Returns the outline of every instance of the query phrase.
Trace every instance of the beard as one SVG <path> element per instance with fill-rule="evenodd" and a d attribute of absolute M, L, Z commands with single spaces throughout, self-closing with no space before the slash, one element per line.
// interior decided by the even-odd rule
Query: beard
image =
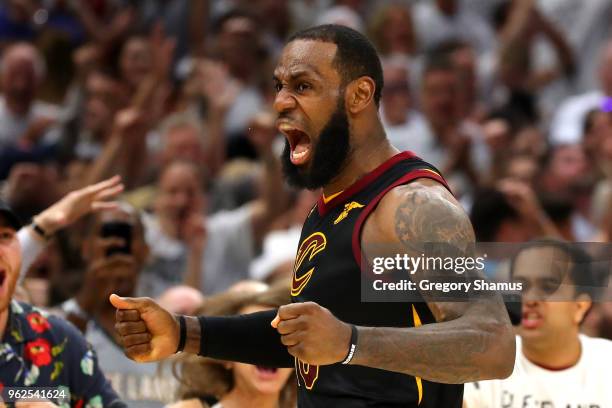
<path fill-rule="evenodd" d="M 291 161 L 291 147 L 286 139 L 281 159 L 283 172 L 289 184 L 294 187 L 314 190 L 328 184 L 339 174 L 346 164 L 350 151 L 350 133 L 348 120 L 342 99 L 339 98 L 336 109 L 320 133 L 316 144 L 311 140 L 313 152 L 313 156 L 310 162 L 302 168 L 294 165 Z"/>

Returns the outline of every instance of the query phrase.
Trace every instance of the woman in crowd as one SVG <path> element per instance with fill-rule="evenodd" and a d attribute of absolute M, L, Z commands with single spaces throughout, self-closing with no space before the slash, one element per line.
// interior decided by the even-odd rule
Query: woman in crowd
<path fill-rule="evenodd" d="M 264 367 L 240 363 L 224 362 L 206 358 L 190 356 L 178 358 L 175 362 L 174 371 L 181 384 L 179 388 L 180 401 L 167 408 L 229 408 L 251 406 L 263 408 L 287 408 L 296 406 L 295 393 L 296 387 L 292 369 Z M 278 307 L 289 302 L 289 288 L 285 285 L 271 287 L 259 282 L 249 282 L 243 281 L 235 285 L 226 292 L 207 299 L 203 307 L 197 314 L 216 315 L 227 315 L 252 313 Z"/>

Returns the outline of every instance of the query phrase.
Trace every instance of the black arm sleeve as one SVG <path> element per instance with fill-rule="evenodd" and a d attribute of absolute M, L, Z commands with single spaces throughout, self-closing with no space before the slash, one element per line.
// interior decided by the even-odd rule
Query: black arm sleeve
<path fill-rule="evenodd" d="M 271 367 L 286 368 L 294 367 L 294 357 L 289 354 L 286 347 L 281 342 L 279 333 L 270 324 L 276 315 L 276 309 L 249 314 L 223 317 L 210 317 L 202 316 L 198 317 L 201 327 L 201 339 L 199 355 L 219 359 Z"/>

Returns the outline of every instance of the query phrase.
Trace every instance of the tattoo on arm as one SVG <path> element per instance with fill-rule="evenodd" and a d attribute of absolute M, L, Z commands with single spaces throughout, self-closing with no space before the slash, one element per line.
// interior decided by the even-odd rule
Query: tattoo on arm
<path fill-rule="evenodd" d="M 495 297 L 468 302 L 440 302 L 424 293 L 422 294 L 437 322 L 414 328 L 359 328 L 359 343 L 352 363 L 372 367 L 414 375 L 432 381 L 447 383 L 462 383 L 508 375 L 514 361 L 514 343 L 505 309 L 500 299 Z M 439 251 L 470 256 L 475 239 L 471 225 L 465 213 L 441 186 L 429 187 L 416 182 L 400 188 L 398 201 L 390 206 L 396 208 L 392 222 L 387 221 L 386 230 L 393 229 L 394 240 L 406 254 L 414 256 Z M 416 282 L 421 279 L 435 279 L 425 268 L 410 276 Z M 459 277 L 452 271 L 450 276 Z M 437 243 L 442 243 L 439 250 Z"/>

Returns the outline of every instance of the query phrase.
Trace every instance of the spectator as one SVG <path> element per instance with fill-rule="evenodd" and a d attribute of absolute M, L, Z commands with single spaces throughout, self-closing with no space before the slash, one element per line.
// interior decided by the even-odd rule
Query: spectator
<path fill-rule="evenodd" d="M 412 109 L 412 102 L 410 92 L 410 83 L 407 60 L 399 56 L 395 56 L 383 62 L 383 75 L 385 83 L 385 89 L 382 95 L 382 100 L 381 115 L 386 134 L 392 145 L 403 151 L 406 150 L 416 150 L 419 146 L 415 146 L 410 134 L 410 130 L 411 122 L 415 120 L 416 113 Z"/>
<path fill-rule="evenodd" d="M 187 357 L 179 360 L 178 377 L 182 385 L 180 392 L 181 400 L 168 408 L 198 408 L 207 407 L 206 401 L 219 401 L 212 408 L 249 406 L 290 408 L 295 406 L 295 382 L 291 369 L 262 367 L 247 364 L 222 362 L 196 357 Z M 197 312 L 221 316 L 256 312 L 278 307 L 289 301 L 289 288 L 285 285 L 269 289 L 264 284 L 262 292 L 261 285 L 245 284 L 241 282 L 227 292 L 209 299 L 203 309 Z"/>
<path fill-rule="evenodd" d="M 120 75 L 124 87 L 128 89 L 130 96 L 134 94 L 143 80 L 153 69 L 153 58 L 150 41 L 144 36 L 132 35 L 124 42 L 120 52 L 118 60 Z"/>
<path fill-rule="evenodd" d="M 98 156 L 102 151 L 104 144 L 108 139 L 115 114 L 125 105 L 127 96 L 117 77 L 107 70 L 101 69 L 96 69 L 88 73 L 85 83 L 85 91 L 86 97 L 82 114 L 79 125 L 76 129 L 76 134 L 65 133 L 63 143 L 72 145 L 73 156 L 81 160 L 89 161 Z"/>
<path fill-rule="evenodd" d="M 412 121 L 410 132 L 408 137 L 415 151 L 424 159 L 437 166 L 460 194 L 469 191 L 469 185 L 477 185 L 482 175 L 486 173 L 489 166 L 489 154 L 480 128 L 471 123 L 466 122 L 461 118 L 458 102 L 459 85 L 457 72 L 455 68 L 447 57 L 434 55 L 426 65 L 422 74 L 421 97 L 421 108 L 423 115 Z"/>
<path fill-rule="evenodd" d="M 220 17 L 214 26 L 215 39 L 214 43 L 215 51 L 227 68 L 231 78 L 236 80 L 241 84 L 240 91 L 229 108 L 224 125 L 224 132 L 235 144 L 230 145 L 228 153 L 229 157 L 244 155 L 244 142 L 248 121 L 260 108 L 263 102 L 263 95 L 258 87 L 261 76 L 260 70 L 264 67 L 262 63 L 265 59 L 265 51 L 261 44 L 259 23 L 252 14 L 240 11 L 232 11 Z"/>
<path fill-rule="evenodd" d="M 144 230 L 138 213 L 132 208 L 124 204 L 115 209 L 99 211 L 88 219 L 85 237 L 82 246 L 84 265 L 85 270 L 82 285 L 75 297 L 64 303 L 62 307 L 70 320 L 83 330 L 87 341 L 105 358 L 99 363 L 119 395 L 135 407 L 161 407 L 168 396 L 160 391 L 172 389 L 172 382 L 162 374 L 157 375 L 157 364 L 139 364 L 125 358 L 116 335 L 114 324 L 114 310 L 107 300 L 111 293 L 121 292 L 126 296 L 134 296 L 139 276 L 147 257 L 148 249 L 144 239 Z"/>
<path fill-rule="evenodd" d="M 64 406 L 77 407 L 87 405 L 94 407 L 110 406 L 125 407 L 120 401 L 101 371 L 95 351 L 88 345 L 76 328 L 64 320 L 46 313 L 29 305 L 11 300 L 20 273 L 21 253 L 17 235 L 20 226 L 16 216 L 5 203 L 0 203 L 0 228 L 1 232 L 0 249 L 0 257 L 3 265 L 0 271 L 0 336 L 3 340 L 0 346 L 4 351 L 0 359 L 3 368 L 0 373 L 0 383 L 3 387 L 46 387 L 64 390 L 65 394 L 52 399 L 53 407 Z"/>
<path fill-rule="evenodd" d="M 416 53 L 417 47 L 412 18 L 411 9 L 399 3 L 383 6 L 372 19 L 372 23 L 370 27 L 370 35 L 381 56 L 386 57 L 397 55 L 401 55 L 407 57 L 413 57 Z"/>
<path fill-rule="evenodd" d="M 2 60 L 2 70 L 1 81 L 3 94 L 0 100 L 0 141 L 0 148 L 19 142 L 22 146 L 29 146 L 37 144 L 41 140 L 51 124 L 57 120 L 59 112 L 55 106 L 36 100 L 36 94 L 45 77 L 45 63 L 39 51 L 29 43 L 18 43 L 4 49 Z"/>
<path fill-rule="evenodd" d="M 513 374 L 505 380 L 482 381 L 465 386 L 465 404 L 467 408 L 517 406 L 525 406 L 536 402 L 541 406 L 594 406 L 603 407 L 612 404 L 612 400 L 605 373 L 612 356 L 612 341 L 579 335 L 580 326 L 592 304 L 591 295 L 586 288 L 594 286 L 591 276 L 591 263 L 589 257 L 576 246 L 558 241 L 542 241 L 525 245 L 514 258 L 511 273 L 513 281 L 523 283 L 522 321 L 518 330 L 516 363 Z"/>

